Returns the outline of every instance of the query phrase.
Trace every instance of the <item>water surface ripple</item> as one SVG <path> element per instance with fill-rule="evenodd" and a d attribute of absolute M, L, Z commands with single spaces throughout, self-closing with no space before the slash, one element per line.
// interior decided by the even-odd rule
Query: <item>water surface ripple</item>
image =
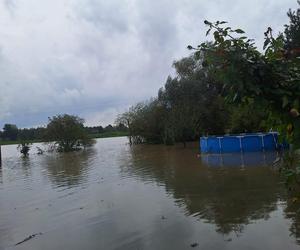
<path fill-rule="evenodd" d="M 95 249 L 150 250 L 157 249 L 168 250 L 191 249 L 191 244 L 198 243 L 196 249 L 299 249 L 300 237 L 300 219 L 297 212 L 299 207 L 288 198 L 285 188 L 275 168 L 269 165 L 276 156 L 268 154 L 264 155 L 249 155 L 232 162 L 233 157 L 207 156 L 197 157 L 198 150 L 196 144 L 191 144 L 185 149 L 180 145 L 172 147 L 157 145 L 141 145 L 129 147 L 126 137 L 120 138 L 98 139 L 95 147 L 79 152 L 61 154 L 53 153 L 37 154 L 34 146 L 28 159 L 23 158 L 17 153 L 15 145 L 2 146 L 3 163 L 0 173 L 0 249 L 47 250 L 59 249 L 70 250 Z M 35 235 L 21 244 L 14 246 L 31 235 Z M 261 159 L 256 164 L 254 159 Z"/>

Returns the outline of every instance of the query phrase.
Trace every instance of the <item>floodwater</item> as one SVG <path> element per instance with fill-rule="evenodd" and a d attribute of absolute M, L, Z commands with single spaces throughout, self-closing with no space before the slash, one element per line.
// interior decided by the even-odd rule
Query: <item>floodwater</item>
<path fill-rule="evenodd" d="M 28 159 L 24 159 L 17 153 L 15 145 L 2 147 L 3 163 L 0 173 L 0 249 L 41 250 L 59 249 L 68 250 L 99 249 L 108 250 L 112 249 L 133 250 L 216 249 L 299 249 L 300 237 L 300 218 L 297 213 L 297 206 L 289 198 L 276 168 L 267 165 L 277 156 L 267 154 L 244 156 L 234 161 L 234 156 L 225 159 L 219 156 L 197 158 L 198 149 L 196 144 L 184 148 L 180 145 L 172 147 L 152 145 L 129 146 L 126 137 L 120 138 L 98 139 L 95 146 L 85 151 L 64 154 L 48 153 L 41 155 L 35 153 L 34 146 Z"/>

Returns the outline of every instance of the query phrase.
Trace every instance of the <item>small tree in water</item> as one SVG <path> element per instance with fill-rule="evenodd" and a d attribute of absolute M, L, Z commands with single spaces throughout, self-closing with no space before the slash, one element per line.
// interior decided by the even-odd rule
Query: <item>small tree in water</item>
<path fill-rule="evenodd" d="M 84 119 L 71 115 L 65 114 L 63 115 L 59 115 L 49 118 L 49 122 L 46 130 L 47 138 L 49 142 L 54 142 L 59 152 L 66 152 L 78 150 L 87 146 L 92 145 L 93 140 L 88 137 L 88 133 L 84 128 Z"/>

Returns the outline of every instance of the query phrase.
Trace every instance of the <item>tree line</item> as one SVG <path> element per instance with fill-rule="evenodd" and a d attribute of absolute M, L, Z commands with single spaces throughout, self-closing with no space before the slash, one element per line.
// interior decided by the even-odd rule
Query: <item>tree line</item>
<path fill-rule="evenodd" d="M 46 139 L 47 131 L 47 127 L 27 128 L 19 128 L 14 124 L 4 124 L 3 130 L 0 130 L 0 140 L 8 142 L 12 142 L 24 140 L 29 141 L 43 141 Z M 89 136 L 94 138 L 107 136 L 120 135 L 126 135 L 128 129 L 122 124 L 112 125 L 110 124 L 106 126 L 84 126 L 84 130 L 86 131 Z"/>
<path fill-rule="evenodd" d="M 227 103 L 222 95 L 223 89 L 221 83 L 217 81 L 209 75 L 206 68 L 205 69 L 194 54 L 173 63 L 177 75 L 173 78 L 169 76 L 163 88 L 160 89 L 156 97 L 133 106 L 126 112 L 122 114 L 117 118 L 117 122 L 127 126 L 130 134 L 131 143 L 158 143 L 173 144 L 176 142 L 185 142 L 198 139 L 200 135 L 247 132 L 259 131 L 267 128 L 262 121 L 266 116 L 265 112 L 254 104 L 248 105 L 234 105 Z"/>

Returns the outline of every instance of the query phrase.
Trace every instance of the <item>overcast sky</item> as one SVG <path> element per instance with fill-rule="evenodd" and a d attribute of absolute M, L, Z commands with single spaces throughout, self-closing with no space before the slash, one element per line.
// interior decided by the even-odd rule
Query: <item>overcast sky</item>
<path fill-rule="evenodd" d="M 168 75 L 173 73 L 172 65 L 173 61 L 189 54 L 186 48 L 188 44 L 196 45 L 206 40 L 205 35 L 206 28 L 202 21 L 206 19 L 211 21 L 220 20 L 228 20 L 231 26 L 244 29 L 250 37 L 255 38 L 261 43 L 263 38 L 263 33 L 269 25 L 277 32 L 283 29 L 283 25 L 289 21 L 286 14 L 289 8 L 297 8 L 296 0 L 168 0 L 4 0 L 0 0 L 0 129 L 4 123 L 14 123 L 21 127 L 27 127 L 45 124 L 49 116 L 61 113 L 71 113 L 85 118 L 87 125 L 105 125 L 114 121 L 117 114 L 124 111 L 131 105 L 156 95 L 158 90 L 164 83 Z"/>

